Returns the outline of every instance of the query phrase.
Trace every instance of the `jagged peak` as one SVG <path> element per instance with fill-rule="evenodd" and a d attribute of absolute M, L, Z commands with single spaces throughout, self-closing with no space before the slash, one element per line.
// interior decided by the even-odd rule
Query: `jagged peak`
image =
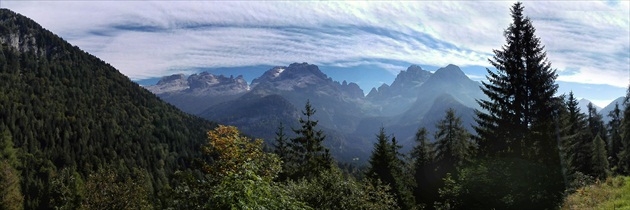
<path fill-rule="evenodd" d="M 422 71 L 423 69 L 419 66 L 415 64 L 413 64 L 409 66 L 406 71 Z"/>

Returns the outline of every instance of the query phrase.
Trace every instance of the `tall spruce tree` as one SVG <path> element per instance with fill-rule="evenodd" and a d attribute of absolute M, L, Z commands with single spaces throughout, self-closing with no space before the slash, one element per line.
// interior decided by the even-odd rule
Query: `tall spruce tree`
<path fill-rule="evenodd" d="M 568 118 L 566 122 L 563 141 L 565 146 L 565 155 L 568 159 L 569 167 L 568 171 L 570 175 L 580 172 L 584 174 L 591 174 L 592 165 L 591 164 L 592 159 L 591 155 L 593 138 L 588 128 L 588 122 L 585 114 L 582 113 L 579 107 L 577 99 L 574 97 L 573 92 L 570 92 L 567 101 L 565 102 L 567 109 Z"/>
<path fill-rule="evenodd" d="M 472 146 L 470 140 L 470 135 L 463 126 L 460 117 L 455 116 L 455 109 L 449 108 L 446 112 L 445 118 L 439 122 L 436 126 L 438 130 L 435 134 L 436 146 L 436 161 L 445 164 L 447 168 L 453 169 L 457 167 L 463 166 L 466 161 L 469 161 L 472 156 Z"/>
<path fill-rule="evenodd" d="M 398 206 L 402 209 L 410 209 L 414 206 L 415 202 L 409 186 L 404 180 L 403 167 L 404 163 L 400 156 L 400 147 L 394 137 L 390 141 L 390 137 L 385 133 L 385 129 L 381 127 L 378 134 L 376 135 L 377 141 L 374 146 L 374 149 L 370 157 L 369 162 L 370 164 L 367 170 L 367 176 L 377 183 L 379 179 L 384 184 L 391 186 L 391 191 L 397 201 Z"/>
<path fill-rule="evenodd" d="M 591 139 L 594 139 L 598 134 L 606 143 L 607 137 L 607 132 L 605 128 L 602 115 L 597 112 L 597 110 L 591 102 L 587 106 L 587 117 L 589 132 L 590 130 Z"/>
<path fill-rule="evenodd" d="M 325 139 L 325 136 L 322 130 L 317 130 L 316 127 L 319 121 L 312 119 L 312 118 L 316 111 L 311 105 L 309 100 L 306 101 L 305 108 L 301 113 L 307 118 L 300 118 L 299 122 L 302 126 L 298 129 L 292 129 L 297 136 L 291 139 L 290 146 L 291 151 L 290 160 L 294 168 L 290 171 L 292 178 L 309 177 L 318 175 L 321 171 L 330 169 L 332 165 L 332 159 L 329 152 L 329 149 L 324 147 L 322 144 Z"/>
<path fill-rule="evenodd" d="M 553 159 L 555 163 L 558 158 L 550 150 L 548 154 L 535 154 L 535 151 L 557 148 L 556 142 L 553 133 L 549 131 L 552 123 L 551 114 L 555 110 L 552 103 L 552 99 L 558 87 L 555 83 L 557 74 L 551 67 L 539 38 L 534 34 L 535 30 L 529 18 L 523 16 L 523 8 L 522 3 L 518 2 L 511 9 L 513 21 L 505 32 L 506 43 L 501 50 L 494 50 L 495 56 L 488 61 L 496 68 L 496 72 L 488 69 L 488 82 L 483 82 L 482 91 L 488 96 L 490 100 L 479 100 L 479 104 L 487 112 L 477 111 L 477 124 L 475 128 L 478 134 L 478 140 L 483 153 L 490 156 L 505 154 L 519 157 Z M 538 138 L 532 138 L 535 133 L 543 134 Z"/>
<path fill-rule="evenodd" d="M 621 128 L 622 116 L 621 110 L 619 109 L 619 105 L 617 102 L 614 109 L 607 114 L 611 120 L 607 123 L 609 137 L 608 138 L 608 149 L 610 160 L 610 165 L 614 173 L 618 172 L 618 156 L 621 150 L 622 146 L 621 142 L 622 142 Z"/>
<path fill-rule="evenodd" d="M 287 178 L 287 172 L 286 174 L 287 168 L 287 162 L 289 159 L 290 151 L 288 139 L 285 134 L 284 131 L 284 127 L 282 123 L 280 123 L 276 132 L 274 133 L 276 134 L 274 146 L 274 153 L 277 154 L 281 161 L 283 161 L 282 165 L 282 169 L 278 176 L 278 180 L 283 180 Z"/>
<path fill-rule="evenodd" d="M 618 155 L 619 162 L 618 165 L 622 175 L 630 175 L 630 85 L 629 87 L 623 104 L 624 106 L 623 119 L 621 125 L 622 142 L 621 143 L 622 148 Z"/>
<path fill-rule="evenodd" d="M 592 173 L 595 178 L 602 180 L 608 176 L 609 172 L 609 163 L 607 159 L 606 145 L 603 139 L 598 135 L 597 135 L 593 141 L 592 154 Z"/>
<path fill-rule="evenodd" d="M 411 152 L 411 156 L 413 165 L 415 185 L 414 194 L 416 203 L 422 206 L 429 206 L 434 202 L 437 197 L 437 190 L 438 186 L 435 184 L 440 180 L 435 176 L 433 163 L 434 159 L 432 146 L 427 139 L 427 130 L 424 128 L 419 128 L 415 135 L 415 140 L 416 144 Z"/>
<path fill-rule="evenodd" d="M 493 158 L 497 161 L 501 158 L 509 158 L 523 160 L 539 168 L 529 180 L 535 180 L 540 183 L 533 183 L 529 193 L 532 199 L 520 199 L 529 202 L 517 205 L 526 205 L 533 208 L 551 208 L 559 203 L 564 188 L 559 148 L 559 141 L 555 124 L 554 114 L 559 110 L 554 95 L 557 91 L 558 87 L 555 81 L 557 74 L 546 57 L 546 53 L 540 39 L 535 34 L 535 29 L 530 19 L 523 15 L 523 6 L 521 2 L 516 2 L 511 9 L 512 22 L 504 33 L 506 44 L 499 50 L 494 50 L 495 56 L 488 61 L 496 68 L 496 72 L 487 68 L 488 82 L 482 82 L 482 91 L 488 96 L 489 100 L 478 100 L 479 105 L 484 111 L 477 111 L 476 137 L 482 157 Z M 506 170 L 516 170 L 519 165 L 506 165 Z M 516 183 L 524 180 L 511 180 Z"/>

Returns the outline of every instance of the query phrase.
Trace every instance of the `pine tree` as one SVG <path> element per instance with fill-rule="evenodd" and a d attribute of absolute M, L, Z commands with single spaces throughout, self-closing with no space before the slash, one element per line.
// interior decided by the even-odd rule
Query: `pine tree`
<path fill-rule="evenodd" d="M 564 134 L 564 140 L 566 148 L 565 155 L 568 159 L 569 171 L 570 175 L 579 172 L 586 174 L 591 174 L 592 165 L 591 164 L 591 157 L 593 137 L 590 134 L 588 127 L 588 122 L 585 114 L 583 114 L 578 106 L 578 102 L 571 91 L 568 98 L 565 103 L 567 107 L 568 115 L 567 123 Z"/>
<path fill-rule="evenodd" d="M 489 156 L 511 156 L 532 158 L 553 159 L 556 163 L 559 155 L 555 151 L 544 151 L 558 147 L 552 132 L 546 130 L 552 130 L 552 120 L 550 115 L 554 110 L 552 99 L 558 88 L 554 82 L 557 75 L 546 58 L 546 54 L 539 38 L 535 36 L 535 30 L 529 18 L 522 16 L 523 8 L 522 3 L 518 2 L 511 8 L 513 21 L 505 32 L 506 43 L 501 50 L 494 50 L 495 56 L 489 61 L 497 69 L 496 73 L 487 68 L 489 82 L 483 82 L 482 90 L 491 100 L 480 100 L 479 105 L 488 112 L 477 111 L 477 120 L 478 126 L 475 128 L 478 134 L 477 140 L 484 155 Z M 544 136 L 527 136 L 538 132 Z M 541 150 L 549 153 L 546 154 L 535 154 Z M 539 148 L 532 146 L 537 144 Z"/>
<path fill-rule="evenodd" d="M 293 130 L 297 136 L 292 138 L 289 146 L 292 154 L 290 160 L 295 168 L 291 170 L 292 178 L 296 178 L 316 175 L 320 173 L 321 171 L 329 169 L 332 165 L 332 159 L 330 155 L 329 149 L 325 148 L 322 144 L 325 139 L 325 136 L 322 130 L 316 130 L 316 127 L 319 121 L 311 119 L 316 112 L 316 111 L 311 105 L 308 99 L 305 105 L 305 110 L 301 112 L 307 119 L 301 118 L 298 120 L 302 128 Z"/>
<path fill-rule="evenodd" d="M 416 203 L 422 206 L 431 206 L 437 198 L 437 190 L 438 186 L 436 184 L 440 180 L 435 176 L 433 160 L 434 162 L 432 147 L 427 138 L 427 130 L 424 128 L 419 128 L 415 136 L 416 146 L 412 149 L 411 154 L 413 164 L 415 185 L 414 194 Z"/>
<path fill-rule="evenodd" d="M 274 153 L 276 153 L 281 160 L 285 161 L 287 158 L 289 150 L 288 138 L 287 138 L 285 133 L 284 132 L 284 127 L 282 123 L 280 123 L 275 134 L 276 134 L 274 148 Z"/>
<path fill-rule="evenodd" d="M 602 115 L 598 113 L 596 109 L 592 103 L 587 104 L 587 116 L 588 126 L 590 133 L 591 137 L 594 138 L 599 134 L 602 139 L 606 142 L 607 138 L 605 137 L 607 137 L 606 133 L 607 133 L 606 129 L 605 129 Z"/>
<path fill-rule="evenodd" d="M 601 180 L 605 179 L 608 175 L 609 171 L 609 164 L 607 158 L 606 146 L 604 141 L 603 140 L 600 136 L 601 135 L 597 135 L 593 141 L 592 156 L 592 167 L 593 176 Z"/>
<path fill-rule="evenodd" d="M 278 176 L 278 180 L 283 180 L 287 178 L 287 172 L 286 174 L 287 168 L 287 162 L 289 159 L 290 150 L 288 140 L 284 132 L 284 127 L 282 123 L 278 126 L 278 130 L 274 133 L 276 134 L 274 148 L 274 153 L 277 154 L 281 161 L 283 161 L 282 166 L 282 170 Z"/>
<path fill-rule="evenodd" d="M 609 136 L 608 140 L 608 148 L 610 160 L 610 164 L 614 172 L 618 172 L 618 156 L 621 150 L 622 146 L 621 141 L 622 141 L 621 130 L 621 124 L 622 120 L 621 111 L 619 108 L 619 104 L 615 104 L 615 108 L 607 114 L 612 119 L 607 123 Z"/>
<path fill-rule="evenodd" d="M 398 206 L 402 209 L 411 209 L 415 202 L 409 185 L 404 178 L 406 177 L 403 171 L 403 166 L 404 162 L 401 158 L 399 150 L 401 149 L 394 137 L 390 139 L 385 133 L 385 129 L 381 127 L 378 134 L 376 135 L 377 141 L 374 146 L 374 149 L 369 161 L 370 165 L 367 171 L 367 176 L 369 177 L 375 182 L 379 181 L 391 187 L 391 191 L 397 200 Z M 378 183 L 372 183 L 376 185 Z"/>
<path fill-rule="evenodd" d="M 528 200 L 527 204 L 515 204 L 536 208 L 552 208 L 557 205 L 560 200 L 564 188 L 557 131 L 555 124 L 558 111 L 555 95 L 559 86 L 555 82 L 557 75 L 546 57 L 546 53 L 540 40 L 535 34 L 535 30 L 530 19 L 524 16 L 522 3 L 516 2 L 511 9 L 512 22 L 504 33 L 506 43 L 500 50 L 494 50 L 495 56 L 489 60 L 496 70 L 487 69 L 488 75 L 488 82 L 482 82 L 482 90 L 489 100 L 478 100 L 479 105 L 485 111 L 477 111 L 476 139 L 482 157 L 497 161 L 501 158 L 507 158 L 524 160 L 539 168 L 530 180 L 536 180 L 540 183 L 533 183 L 528 196 L 534 197 L 538 199 L 517 199 Z M 505 170 L 518 170 L 517 165 L 508 166 Z M 524 180 L 511 180 L 518 183 Z"/>
<path fill-rule="evenodd" d="M 621 125 L 622 142 L 621 143 L 622 148 L 618 155 L 619 163 L 618 163 L 621 174 L 626 175 L 630 175 L 630 86 L 629 86 L 624 102 L 624 106 L 623 119 Z"/>
<path fill-rule="evenodd" d="M 447 168 L 453 168 L 463 166 L 466 161 L 469 161 L 472 156 L 472 148 L 469 139 L 470 136 L 463 126 L 460 118 L 455 116 L 455 110 L 449 108 L 446 112 L 445 118 L 439 122 L 436 126 L 438 130 L 435 134 L 436 144 L 436 161 L 443 162 L 448 165 Z"/>
<path fill-rule="evenodd" d="M 387 136 L 383 127 L 381 127 L 379 133 L 376 135 L 377 141 L 374 145 L 374 148 L 369 160 L 369 167 L 366 175 L 374 180 L 378 179 L 382 182 L 386 184 L 390 184 L 394 182 L 394 177 L 392 169 L 395 161 L 395 157 L 391 150 L 392 146 L 389 141 L 389 137 Z"/>

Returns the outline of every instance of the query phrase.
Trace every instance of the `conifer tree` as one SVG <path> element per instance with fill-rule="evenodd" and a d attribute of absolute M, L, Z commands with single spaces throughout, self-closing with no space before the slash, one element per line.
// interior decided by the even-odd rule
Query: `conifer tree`
<path fill-rule="evenodd" d="M 588 122 L 585 114 L 581 113 L 577 100 L 571 91 L 567 100 L 565 103 L 567 108 L 568 116 L 564 139 L 565 145 L 566 147 L 565 152 L 569 165 L 569 173 L 573 174 L 576 172 L 580 172 L 584 174 L 591 174 L 592 164 L 591 166 L 592 157 L 591 159 L 593 137 L 591 137 L 588 127 Z"/>
<path fill-rule="evenodd" d="M 615 108 L 607 114 L 612 119 L 607 123 L 609 136 L 608 139 L 608 148 L 610 160 L 610 165 L 614 170 L 614 172 L 618 172 L 618 156 L 621 150 L 622 146 L 621 142 L 622 142 L 621 130 L 622 114 L 619 108 L 619 104 L 615 104 Z"/>
<path fill-rule="evenodd" d="M 469 161 L 472 155 L 472 148 L 469 139 L 470 136 L 463 126 L 460 118 L 455 116 L 455 110 L 449 108 L 446 112 L 445 118 L 439 122 L 436 126 L 438 130 L 435 135 L 436 145 L 436 161 L 448 164 L 450 168 L 461 166 L 467 161 Z"/>
<path fill-rule="evenodd" d="M 602 138 L 598 134 L 593 141 L 592 156 L 592 168 L 593 176 L 601 180 L 605 179 L 608 175 L 609 171 L 609 164 L 607 159 L 607 155 L 605 143 Z"/>
<path fill-rule="evenodd" d="M 287 162 L 289 159 L 290 151 L 288 139 L 285 134 L 284 131 L 284 127 L 282 123 L 278 126 L 278 130 L 274 133 L 276 134 L 274 148 L 274 153 L 277 154 L 281 161 L 283 161 L 282 165 L 282 169 L 283 168 L 278 176 L 278 180 L 283 180 L 287 178 L 286 176 L 287 166 Z"/>
<path fill-rule="evenodd" d="M 495 55 L 489 62 L 496 68 L 496 72 L 488 69 L 488 82 L 483 82 L 482 91 L 488 96 L 489 100 L 479 100 L 479 105 L 487 112 L 477 111 L 477 121 L 478 125 L 475 129 L 478 134 L 477 140 L 484 155 L 489 156 L 511 156 L 533 158 L 541 158 L 558 162 L 558 153 L 554 151 L 547 151 L 558 147 L 552 132 L 547 131 L 553 129 L 550 113 L 554 111 L 552 99 L 557 90 L 558 86 L 554 83 L 557 76 L 556 72 L 551 67 L 539 38 L 534 34 L 535 30 L 530 19 L 524 16 L 522 3 L 518 2 L 511 9 L 513 21 L 505 32 L 506 44 L 499 50 L 494 50 Z M 535 133 L 543 135 L 535 137 L 530 135 Z M 536 151 L 544 152 L 547 154 L 536 154 Z"/>
<path fill-rule="evenodd" d="M 624 106 L 623 119 L 621 125 L 622 142 L 621 143 L 622 148 L 618 155 L 619 163 L 618 163 L 621 174 L 626 175 L 630 175 L 630 87 L 629 87 L 623 104 Z"/>
<path fill-rule="evenodd" d="M 602 139 L 606 142 L 607 138 L 606 137 L 607 130 L 605 129 L 602 115 L 598 113 L 596 109 L 592 103 L 587 104 L 587 116 L 588 126 L 590 133 L 592 139 L 593 137 L 593 139 L 599 134 Z"/>
<path fill-rule="evenodd" d="M 482 90 L 489 100 L 477 100 L 483 111 L 477 111 L 475 130 L 477 134 L 475 138 L 478 144 L 481 156 L 490 161 L 497 161 L 509 159 L 525 160 L 524 164 L 518 165 L 507 164 L 505 170 L 519 171 L 518 167 L 529 165 L 539 167 L 529 180 L 535 180 L 539 183 L 531 183 L 529 195 L 538 199 L 519 199 L 530 203 L 516 204 L 536 208 L 552 208 L 557 205 L 560 200 L 565 187 L 562 172 L 559 148 L 559 141 L 554 117 L 559 110 L 554 95 L 559 87 L 555 82 L 557 75 L 546 57 L 546 53 L 539 37 L 535 36 L 535 29 L 530 19 L 523 15 L 523 6 L 521 2 L 516 2 L 511 9 L 512 22 L 503 34 L 507 42 L 500 50 L 494 50 L 494 57 L 489 60 L 496 70 L 487 69 L 488 77 L 488 82 L 482 82 Z M 517 183 L 527 180 L 509 180 Z"/>
<path fill-rule="evenodd" d="M 325 148 L 322 144 L 326 136 L 324 135 L 322 130 L 316 130 L 316 127 L 319 121 L 312 119 L 312 118 L 316 111 L 307 99 L 304 111 L 301 113 L 307 118 L 300 118 L 299 121 L 301 128 L 293 130 L 297 136 L 292 138 L 289 146 L 291 150 L 291 161 L 295 168 L 292 171 L 292 178 L 297 178 L 301 177 L 317 175 L 323 170 L 331 169 L 332 163 L 332 159 L 329 152 L 329 149 Z"/>
<path fill-rule="evenodd" d="M 392 170 L 395 157 L 391 150 L 392 146 L 389 141 L 389 137 L 387 136 L 383 127 L 381 127 L 378 134 L 376 135 L 377 141 L 374 145 L 374 148 L 369 160 L 369 167 L 367 171 L 367 176 L 373 179 L 380 179 L 380 181 L 386 184 L 392 184 L 394 181 L 394 176 Z"/>
<path fill-rule="evenodd" d="M 438 187 L 436 184 L 440 181 L 438 177 L 435 176 L 434 169 L 434 163 L 433 165 L 434 158 L 432 146 L 427 139 L 427 130 L 424 128 L 419 128 L 415 135 L 415 140 L 416 144 L 411 152 L 413 163 L 415 185 L 414 194 L 416 203 L 422 206 L 431 206 L 437 197 L 437 191 Z"/>
<path fill-rule="evenodd" d="M 402 209 L 411 209 L 415 202 L 408 183 L 404 181 L 405 174 L 403 174 L 403 160 L 401 159 L 399 149 L 402 148 L 398 144 L 394 137 L 390 140 L 389 136 L 387 136 L 383 127 L 381 127 L 378 134 L 376 135 L 377 141 L 369 161 L 370 165 L 367 171 L 367 176 L 371 178 L 375 183 L 379 181 L 391 187 L 391 191 L 397 200 L 398 206 Z"/>

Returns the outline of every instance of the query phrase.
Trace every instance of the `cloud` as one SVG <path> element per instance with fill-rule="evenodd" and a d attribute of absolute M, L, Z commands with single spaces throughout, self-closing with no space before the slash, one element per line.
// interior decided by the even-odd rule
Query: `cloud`
<path fill-rule="evenodd" d="M 98 1 L 94 2 L 80 1 L 9 1 L 2 5 L 28 16 L 72 43 L 112 64 L 132 79 L 142 79 L 165 75 L 175 72 L 184 72 L 201 67 L 227 67 L 265 65 L 283 65 L 294 62 L 304 62 L 343 67 L 375 65 L 394 73 L 407 68 L 384 60 L 435 66 L 444 66 L 451 63 L 461 66 L 489 66 L 487 59 L 492 56 L 492 49 L 500 48 L 504 44 L 503 31 L 510 23 L 509 8 L 513 2 L 473 2 L 463 1 L 429 2 L 278 2 L 202 1 L 180 2 L 158 1 Z M 525 2 L 525 14 L 532 18 L 538 35 L 546 46 L 549 59 L 560 75 L 558 80 L 591 84 L 608 84 L 620 87 L 628 85 L 630 38 L 629 2 L 625 1 L 615 2 L 566 1 L 542 2 Z"/>

